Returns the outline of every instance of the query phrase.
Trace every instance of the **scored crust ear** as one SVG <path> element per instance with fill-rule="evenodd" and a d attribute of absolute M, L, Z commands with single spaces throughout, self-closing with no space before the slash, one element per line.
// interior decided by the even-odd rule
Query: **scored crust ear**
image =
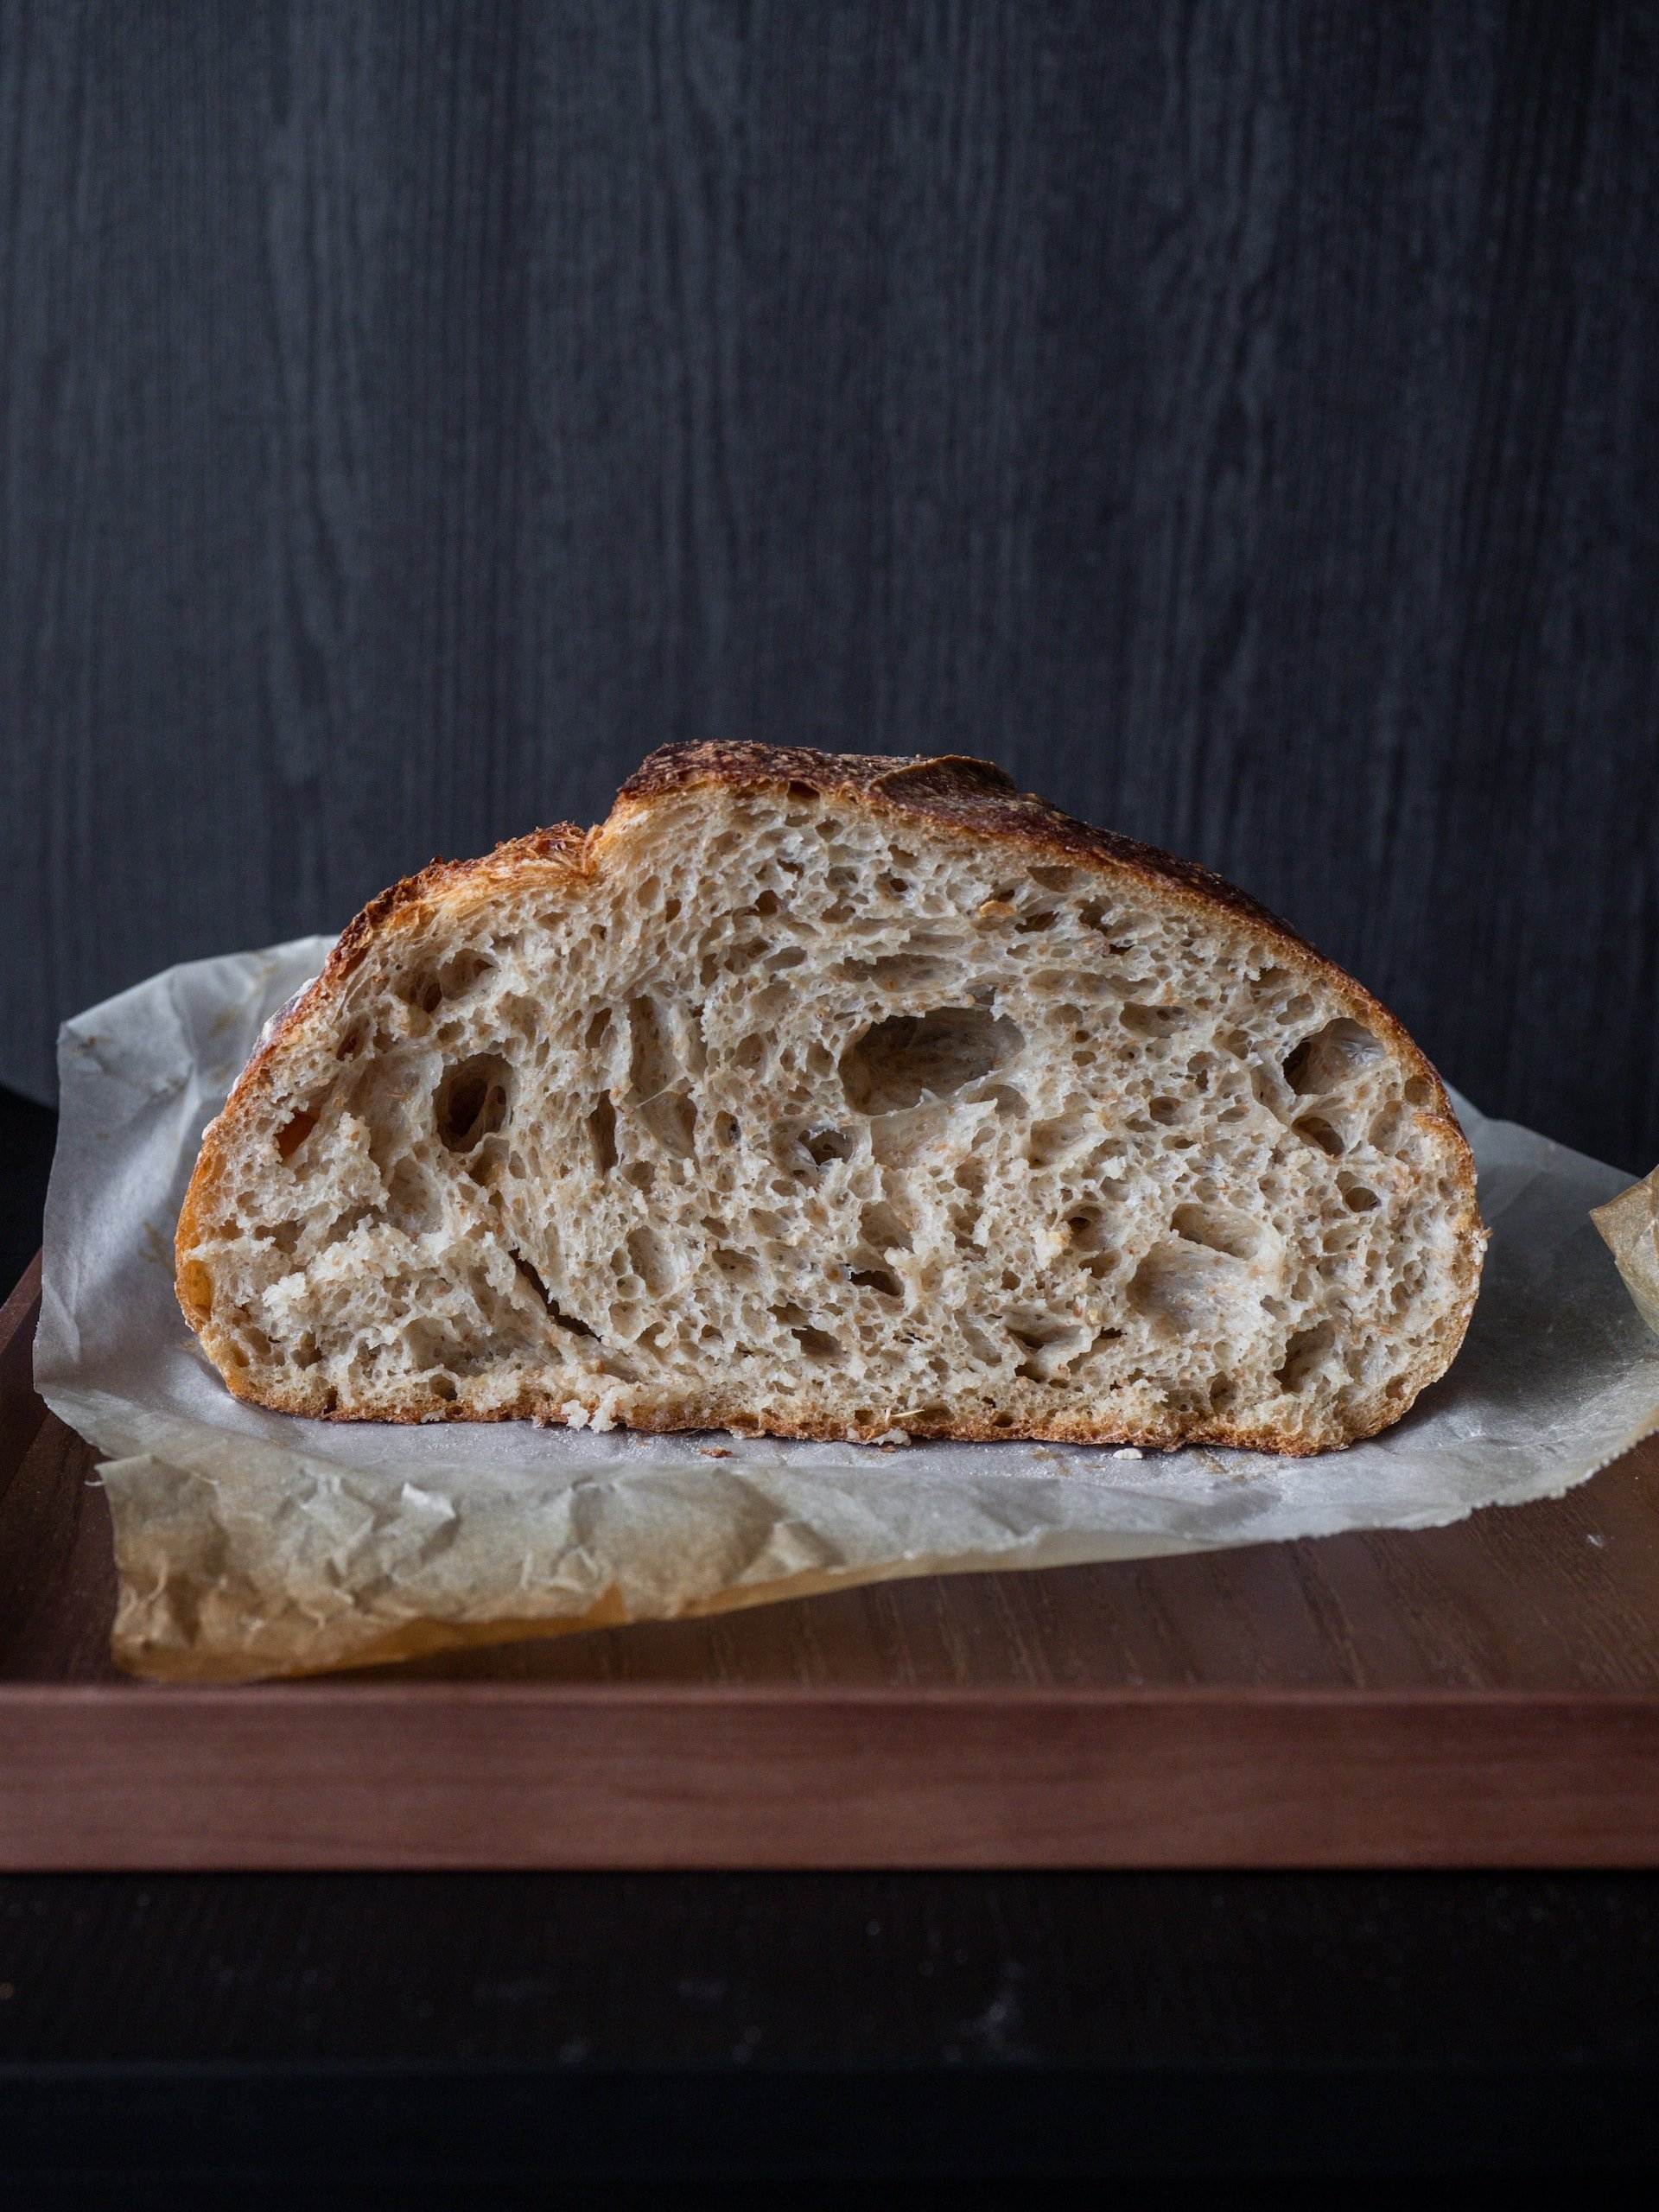
<path fill-rule="evenodd" d="M 518 1418 L 648 1427 L 720 1426 L 794 1435 L 1010 1435 L 1158 1444 L 1198 1440 L 1304 1452 L 1347 1441 L 1393 1421 L 1452 1357 L 1472 1307 L 1483 1248 L 1470 1157 L 1439 1078 L 1392 1015 L 1253 900 L 1197 866 L 1070 820 L 975 760 L 847 756 L 746 745 L 665 747 L 644 765 L 598 830 L 541 830 L 473 863 L 437 863 L 372 902 L 253 1059 L 205 1141 L 177 1233 L 180 1303 L 233 1391 L 286 1411 L 396 1420 Z"/>

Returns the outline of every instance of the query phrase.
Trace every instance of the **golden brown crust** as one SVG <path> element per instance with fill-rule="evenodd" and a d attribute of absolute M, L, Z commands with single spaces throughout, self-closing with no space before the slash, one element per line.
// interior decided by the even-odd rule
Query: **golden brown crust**
<path fill-rule="evenodd" d="M 1197 896 L 1207 907 L 1224 906 L 1310 954 L 1314 950 L 1272 912 L 1204 867 L 1069 817 L 1034 794 L 1022 793 L 1000 766 L 967 756 L 885 756 L 828 755 L 806 749 L 745 743 L 674 744 L 654 752 L 620 789 L 612 818 L 598 837 L 633 806 L 700 785 L 719 785 L 734 791 L 778 790 L 797 785 L 821 796 L 851 799 L 1020 849 L 1032 860 L 1087 866 L 1104 861 L 1129 869 L 1160 887 Z"/>
<path fill-rule="evenodd" d="M 772 747 L 750 742 L 670 745 L 653 753 L 620 789 L 610 820 L 592 834 L 589 845 L 601 844 L 620 820 L 639 805 L 703 785 L 739 791 L 802 786 L 823 796 L 855 799 L 885 810 L 922 818 L 933 827 L 1007 844 L 1031 862 L 1125 869 L 1198 912 L 1223 912 L 1280 942 L 1321 980 L 1334 986 L 1433 1084 L 1439 1109 L 1456 1123 L 1439 1074 L 1389 1010 L 1271 911 L 1209 869 L 1135 840 L 1079 822 L 1033 794 L 1022 793 L 1000 766 L 967 756 L 833 756 L 797 747 Z"/>
<path fill-rule="evenodd" d="M 1287 1429 L 1171 1417 L 1167 1424 L 1127 1424 L 1075 1413 L 1061 1415 L 1033 1409 L 1007 1422 L 971 1417 L 943 1421 L 930 1417 L 906 1423 L 902 1434 L 912 1441 L 1033 1442 L 1162 1450 L 1195 1446 L 1249 1450 L 1288 1457 L 1311 1457 L 1338 1448 L 1324 1437 L 1311 1441 Z M 417 1408 L 390 1401 L 382 1409 L 345 1412 L 302 1391 L 255 1394 L 225 1377 L 232 1395 L 287 1414 L 341 1422 L 366 1421 L 404 1426 L 529 1421 L 553 1427 L 570 1427 L 568 1408 L 582 1403 L 584 1418 L 597 1410 L 572 1389 L 556 1394 L 526 1390 L 504 1404 L 471 1411 L 463 1404 L 423 1403 Z M 716 1431 L 747 1436 L 834 1443 L 880 1444 L 894 1432 L 873 1426 L 853 1431 L 843 1416 L 809 1414 L 760 1420 L 740 1403 L 718 1394 L 682 1398 L 650 1412 L 632 1413 L 622 1425 L 633 1433 L 660 1433 Z M 1410 1401 L 1378 1409 L 1344 1434 L 1344 1446 L 1364 1440 L 1394 1424 Z M 1434 1370 L 1437 1377 L 1459 1345 L 1469 1317 L 1464 1313 L 1446 1363 Z"/>
<path fill-rule="evenodd" d="M 1336 992 L 1357 1017 L 1389 1040 L 1427 1090 L 1421 1116 L 1437 1125 L 1449 1146 L 1460 1200 L 1452 1226 L 1465 1262 L 1462 1296 L 1417 1358 L 1405 1394 L 1363 1414 L 1344 1440 L 1356 1442 L 1391 1425 L 1456 1357 L 1474 1306 L 1483 1242 L 1472 1157 L 1438 1072 L 1389 1010 L 1279 918 L 1207 868 L 1075 819 L 1018 788 L 999 766 L 967 756 L 859 756 L 747 743 L 672 744 L 653 753 L 620 789 L 608 820 L 587 834 L 567 823 L 536 830 L 471 861 L 436 861 L 372 899 L 341 935 L 321 975 L 274 1021 L 205 1137 L 175 1232 L 176 1291 L 187 1321 L 200 1333 L 209 1315 L 190 1254 L 225 1160 L 227 1132 L 254 1107 L 296 1036 L 327 1014 L 376 943 L 414 926 L 436 906 L 480 903 L 542 869 L 576 891 L 604 867 L 607 844 L 634 815 L 664 799 L 703 786 L 740 792 L 798 788 L 925 822 L 937 830 L 1002 845 L 1022 861 L 1126 872 L 1201 915 L 1222 914 L 1282 947 L 1293 964 Z M 1084 1414 L 1041 1413 L 1035 1408 L 1008 1427 L 977 1417 L 918 1422 L 906 1433 L 918 1438 L 971 1441 L 1020 1439 L 1160 1449 L 1193 1444 L 1304 1455 L 1332 1447 L 1282 1428 L 1252 1428 L 1173 1414 L 1167 1426 L 1131 1427 Z M 440 1420 L 531 1420 L 562 1426 L 578 1393 L 525 1391 L 506 1404 L 483 1409 L 424 1402 L 342 1414 L 302 1389 L 255 1395 L 226 1372 L 232 1394 L 283 1413 L 412 1424 Z M 629 1417 L 629 1427 L 649 1432 L 713 1428 L 807 1440 L 848 1441 L 847 1421 L 804 1410 L 799 1418 L 761 1421 L 720 1392 Z"/>
<path fill-rule="evenodd" d="M 540 867 L 579 884 L 586 869 L 587 834 L 570 823 L 551 825 L 507 842 L 474 861 L 435 861 L 374 897 L 345 928 L 319 976 L 284 1007 L 266 1028 L 218 1117 L 207 1126 L 175 1233 L 175 1287 L 181 1310 L 192 1330 L 200 1333 L 209 1313 L 186 1256 L 197 1243 L 200 1224 L 225 1161 L 226 1137 L 238 1117 L 253 1109 L 294 1036 L 327 1013 L 377 941 L 414 925 L 423 912 L 440 899 L 486 894 L 492 885 L 519 882 L 524 868 Z"/>

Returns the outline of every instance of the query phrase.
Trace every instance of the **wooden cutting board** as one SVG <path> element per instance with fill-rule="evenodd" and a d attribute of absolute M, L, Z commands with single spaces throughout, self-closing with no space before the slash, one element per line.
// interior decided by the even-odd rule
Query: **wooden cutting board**
<path fill-rule="evenodd" d="M 39 1302 L 38 1262 L 0 1314 L 0 1867 L 1647 1866 L 1659 1865 L 1659 1443 L 1651 1442 L 1560 1501 L 1484 1511 L 1446 1530 L 1352 1535 L 1136 1563 L 895 1582 L 695 1622 L 652 1624 L 296 1684 L 196 1689 L 125 1681 L 107 1656 L 115 1586 L 108 1514 L 91 1452 L 35 1396 L 29 1363 Z"/>

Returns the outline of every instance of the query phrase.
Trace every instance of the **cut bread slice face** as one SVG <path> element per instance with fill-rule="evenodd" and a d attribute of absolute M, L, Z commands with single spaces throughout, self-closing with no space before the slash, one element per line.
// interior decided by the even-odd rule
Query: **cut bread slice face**
<path fill-rule="evenodd" d="M 471 864 L 435 864 L 372 902 L 259 1051 L 205 1138 L 177 1230 L 177 1288 L 185 1315 L 235 1395 L 292 1414 L 399 1421 L 501 1420 L 860 1440 L 1015 1437 L 1160 1446 L 1197 1441 L 1303 1453 L 1343 1445 L 1394 1421 L 1453 1359 L 1474 1305 L 1484 1246 L 1471 1156 L 1437 1074 L 1389 1014 L 1281 923 L 1206 871 L 1065 818 L 977 761 L 835 756 L 756 746 L 696 746 L 654 754 L 595 832 L 540 831 Z"/>

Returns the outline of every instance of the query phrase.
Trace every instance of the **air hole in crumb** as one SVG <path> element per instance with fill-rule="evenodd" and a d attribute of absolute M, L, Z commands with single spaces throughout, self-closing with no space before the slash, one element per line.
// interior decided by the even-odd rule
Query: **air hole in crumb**
<path fill-rule="evenodd" d="M 832 1160 L 845 1160 L 853 1149 L 851 1139 L 842 1131 L 829 1128 L 814 1130 L 803 1138 L 802 1146 L 816 1166 L 822 1166 Z"/>
<path fill-rule="evenodd" d="M 457 1386 L 454 1380 L 448 1376 L 440 1375 L 433 1377 L 428 1386 L 430 1394 L 443 1402 L 453 1403 L 457 1398 Z"/>
<path fill-rule="evenodd" d="M 829 1332 L 810 1325 L 795 1325 L 791 1330 L 806 1357 L 815 1362 L 828 1361 L 838 1358 L 842 1349 L 839 1341 Z"/>
<path fill-rule="evenodd" d="M 689 1157 L 694 1150 L 697 1112 L 692 1098 L 683 1091 L 670 1090 L 646 1102 L 639 1109 L 640 1118 L 664 1149 L 680 1157 Z"/>
<path fill-rule="evenodd" d="M 1404 1085 L 1404 1097 L 1409 1104 L 1424 1107 L 1431 1103 L 1433 1096 L 1433 1086 L 1426 1078 L 1414 1076 L 1407 1080 Z"/>
<path fill-rule="evenodd" d="M 1084 925 L 1109 938 L 1120 925 L 1121 918 L 1114 910 L 1097 900 L 1084 901 L 1078 910 L 1079 918 Z M 1114 944 L 1109 948 L 1115 953 L 1121 953 L 1129 949 L 1128 944 Z"/>
<path fill-rule="evenodd" d="M 912 1241 L 910 1227 L 894 1208 L 886 1201 L 878 1201 L 865 1206 L 860 1218 L 860 1237 L 862 1243 L 874 1252 L 884 1254 L 894 1249 L 907 1250 L 912 1249 Z"/>
<path fill-rule="evenodd" d="M 1103 1280 L 1116 1269 L 1119 1255 L 1106 1237 L 1101 1216 L 1092 1208 L 1085 1208 L 1071 1214 L 1066 1222 L 1070 1250 L 1084 1269 L 1097 1280 Z"/>
<path fill-rule="evenodd" d="M 614 1107 L 608 1095 L 601 1095 L 588 1116 L 588 1128 L 596 1165 L 601 1173 L 607 1173 L 615 1166 L 618 1156 L 615 1138 L 616 1118 Z"/>
<path fill-rule="evenodd" d="M 1383 1047 L 1371 1032 L 1353 1020 L 1342 1016 L 1300 1041 L 1282 1063 L 1285 1079 L 1297 1096 L 1316 1096 L 1338 1090 L 1382 1056 Z"/>
<path fill-rule="evenodd" d="M 387 1214 L 391 1225 L 408 1236 L 422 1235 L 436 1228 L 442 1221 L 442 1209 L 419 1163 L 406 1155 L 397 1161 L 387 1184 Z"/>
<path fill-rule="evenodd" d="M 1274 1077 L 1267 1068 L 1257 1063 L 1251 1063 L 1248 1069 L 1248 1077 L 1252 1094 L 1256 1103 L 1277 1116 L 1281 1110 L 1281 1103 Z"/>
<path fill-rule="evenodd" d="M 1084 1149 L 1098 1133 L 1098 1124 L 1092 1113 L 1073 1109 L 1058 1116 L 1032 1123 L 1027 1138 L 1027 1160 L 1033 1168 L 1045 1168 L 1068 1160 Z"/>
<path fill-rule="evenodd" d="M 1134 1034 L 1153 1038 L 1165 1035 L 1181 1021 L 1182 1010 L 1176 1007 L 1154 1006 L 1129 1001 L 1119 1009 L 1119 1020 L 1122 1027 Z"/>
<path fill-rule="evenodd" d="M 1171 1224 L 1178 1236 L 1188 1242 L 1237 1260 L 1249 1260 L 1261 1246 L 1261 1228 L 1246 1215 L 1214 1205 L 1185 1204 L 1174 1210 Z"/>
<path fill-rule="evenodd" d="M 380 1218 L 378 1209 L 365 1201 L 360 1201 L 346 1207 L 331 1221 L 323 1240 L 323 1249 L 348 1240 L 365 1222 L 372 1223 Z"/>
<path fill-rule="evenodd" d="M 597 1340 L 597 1332 L 579 1318 L 564 1311 L 551 1295 L 547 1294 L 545 1300 L 550 1317 L 559 1327 L 577 1337 Z"/>
<path fill-rule="evenodd" d="M 1340 1157 L 1345 1148 L 1342 1136 L 1328 1120 L 1318 1115 L 1304 1115 L 1292 1124 L 1294 1132 L 1332 1158 Z"/>
<path fill-rule="evenodd" d="M 276 1141 L 279 1154 L 285 1160 L 290 1160 L 314 1131 L 319 1118 L 319 1109 L 308 1108 L 298 1110 L 277 1134 Z"/>
<path fill-rule="evenodd" d="M 1029 1355 L 1016 1364 L 1015 1374 L 1024 1379 L 1044 1382 L 1056 1382 L 1092 1344 L 1092 1332 L 1084 1324 L 1061 1321 L 1046 1316 L 1022 1316 L 1009 1319 L 1007 1334 Z"/>
<path fill-rule="evenodd" d="M 838 972 L 851 981 L 874 981 L 891 988 L 925 990 L 948 984 L 956 978 L 956 963 L 928 953 L 903 952 L 880 956 L 870 960 L 850 958 L 839 963 Z"/>
<path fill-rule="evenodd" d="M 435 980 L 441 999 L 455 999 L 469 992 L 484 976 L 494 972 L 494 963 L 483 954 L 469 950 L 461 950 L 453 954 L 438 970 Z"/>
<path fill-rule="evenodd" d="M 652 998 L 642 995 L 629 1002 L 628 1017 L 631 1041 L 630 1078 L 634 1096 L 640 1100 L 650 1100 L 665 1089 L 681 1071 L 666 1016 Z"/>
<path fill-rule="evenodd" d="M 1285 1359 L 1275 1374 L 1281 1388 L 1288 1394 L 1300 1390 L 1313 1376 L 1334 1341 L 1334 1332 L 1329 1323 L 1322 1323 L 1293 1335 L 1288 1341 Z"/>
<path fill-rule="evenodd" d="M 927 1097 L 944 1098 L 983 1078 L 1014 1058 L 1024 1046 L 1023 1034 L 1012 1022 L 975 1007 L 946 1007 L 922 1015 L 895 1015 L 873 1025 L 842 1054 L 841 1077 L 849 1103 L 856 1111 L 878 1116 L 913 1107 Z"/>
<path fill-rule="evenodd" d="M 1141 1262 L 1128 1285 L 1128 1298 L 1133 1309 L 1176 1333 L 1187 1333 L 1215 1318 L 1217 1295 L 1230 1273 L 1218 1266 L 1215 1254 L 1185 1241 L 1179 1244 L 1155 1246 Z"/>
<path fill-rule="evenodd" d="M 476 1055 L 447 1071 L 434 1095 L 435 1129 L 447 1149 L 456 1154 L 469 1154 L 489 1135 L 500 1128 L 505 1117 L 511 1073 L 505 1062 L 493 1055 Z"/>
<path fill-rule="evenodd" d="M 517 1248 L 509 1245 L 507 1249 L 518 1277 L 531 1287 L 546 1311 L 550 1314 L 555 1311 L 555 1303 L 539 1271 Z"/>
<path fill-rule="evenodd" d="M 1344 1201 L 1349 1209 L 1355 1212 L 1365 1212 L 1377 1209 L 1380 1203 L 1377 1192 L 1363 1184 L 1344 1182 L 1342 1186 Z"/>
<path fill-rule="evenodd" d="M 885 1296 L 898 1298 L 902 1295 L 902 1287 L 898 1279 L 890 1269 L 863 1268 L 851 1270 L 849 1279 L 855 1286 L 875 1291 Z"/>
<path fill-rule="evenodd" d="M 1368 1132 L 1368 1141 L 1376 1150 L 1391 1154 L 1399 1147 L 1408 1131 L 1408 1118 L 1403 1107 L 1396 1102 L 1386 1105 L 1372 1121 Z"/>
<path fill-rule="evenodd" d="M 1030 1116 L 1030 1104 L 1023 1093 L 1013 1086 L 1000 1084 L 990 1085 L 981 1096 L 980 1103 L 992 1105 L 1001 1116 L 1024 1119 Z"/>
<path fill-rule="evenodd" d="M 652 1228 L 641 1226 L 630 1230 L 626 1240 L 628 1253 L 636 1271 L 652 1296 L 660 1296 L 672 1286 L 676 1273 L 663 1240 Z"/>

